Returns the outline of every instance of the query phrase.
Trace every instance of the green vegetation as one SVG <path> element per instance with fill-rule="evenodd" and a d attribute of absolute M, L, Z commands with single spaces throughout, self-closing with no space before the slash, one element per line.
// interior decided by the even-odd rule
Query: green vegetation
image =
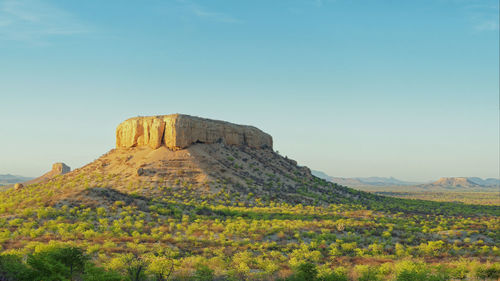
<path fill-rule="evenodd" d="M 487 205 L 491 205 L 496 206 L 500 205 L 500 194 L 497 192 L 454 192 L 456 191 L 436 192 L 429 191 L 421 192 L 412 192 L 404 191 L 406 192 L 390 191 L 376 191 L 373 193 L 381 195 L 402 198 L 428 200 L 444 202 L 452 202 L 470 204 Z"/>
<path fill-rule="evenodd" d="M 123 280 L 123 277 L 116 273 L 96 266 L 90 261 L 88 256 L 79 248 L 68 246 L 64 247 L 51 245 L 49 246 L 40 246 L 36 248 L 34 252 L 22 257 L 18 255 L 0 255 L 0 280 L 11 281 L 21 281 L 74 280 L 96 281 L 100 280 L 113 281 Z"/>
<path fill-rule="evenodd" d="M 256 189 L 251 193 L 243 193 L 224 187 L 224 182 L 220 181 L 221 189 L 215 193 L 201 193 L 200 188 L 179 180 L 179 187 L 171 187 L 149 182 L 134 182 L 120 191 L 104 187 L 113 176 L 82 175 L 68 182 L 62 177 L 43 185 L 34 185 L 18 191 L 11 190 L 0 192 L 0 280 L 111 280 L 408 280 L 497 280 L 500 270 L 500 210 L 498 206 L 484 206 L 392 198 L 363 193 L 316 179 L 316 184 L 331 189 L 332 195 L 340 190 L 349 197 L 328 197 L 329 191 L 321 194 L 306 186 L 298 193 L 317 199 L 314 204 L 290 204 L 266 198 Z M 93 182 L 92 187 L 84 182 Z"/>
<path fill-rule="evenodd" d="M 52 245 L 40 248 L 34 253 L 29 255 L 24 259 L 14 255 L 0 255 L 0 280 L 7 281 L 45 281 L 49 280 L 60 281 L 66 280 L 97 281 L 168 281 L 173 270 L 173 260 L 159 260 L 154 258 L 142 259 L 129 254 L 118 262 L 123 269 L 121 271 L 101 268 L 97 266 L 78 248 L 67 246 L 56 246 Z M 358 265 L 348 274 L 346 268 L 341 266 L 336 268 L 320 267 L 310 262 L 305 262 L 298 265 L 289 276 L 277 279 L 281 281 L 347 281 L 351 280 L 364 281 L 392 280 L 399 281 L 434 281 L 463 280 L 467 278 L 475 280 L 497 280 L 500 276 L 500 266 L 496 264 L 483 265 L 476 263 L 466 266 L 462 263 L 457 263 L 452 266 L 430 266 L 424 263 L 404 260 L 393 264 L 387 263 L 376 266 Z M 230 276 L 222 277 L 215 276 L 215 271 L 205 264 L 198 264 L 190 276 L 176 277 L 172 279 L 200 281 L 247 279 L 244 275 L 234 270 Z M 257 276 L 257 280 L 268 279 L 264 276 Z"/>

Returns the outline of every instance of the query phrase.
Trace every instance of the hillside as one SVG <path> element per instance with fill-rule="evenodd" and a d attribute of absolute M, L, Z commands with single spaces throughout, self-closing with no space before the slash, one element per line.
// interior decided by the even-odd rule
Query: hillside
<path fill-rule="evenodd" d="M 309 169 L 273 151 L 271 136 L 254 127 L 178 114 L 172 115 L 132 118 L 119 125 L 116 132 L 118 146 L 85 166 L 19 189 L 0 192 L 0 249 L 3 255 L 15 255 L 26 261 L 35 254 L 51 248 L 72 245 L 82 248 L 95 263 L 124 276 L 140 267 L 145 280 L 162 280 L 154 277 L 158 270 L 173 268 L 174 280 L 195 280 L 196 272 L 207 269 L 220 280 L 273 280 L 288 277 L 303 264 L 312 263 L 326 276 L 341 274 L 355 278 L 362 272 L 356 265 L 385 266 L 384 279 L 395 277 L 403 266 L 429 266 L 429 275 L 440 269 L 431 265 L 438 259 L 453 268 L 457 256 L 469 257 L 469 264 L 497 262 L 500 227 L 500 209 L 496 206 L 482 206 L 399 199 L 375 195 L 328 182 L 312 175 Z M 399 260 L 405 257 L 409 263 L 400 265 Z"/>

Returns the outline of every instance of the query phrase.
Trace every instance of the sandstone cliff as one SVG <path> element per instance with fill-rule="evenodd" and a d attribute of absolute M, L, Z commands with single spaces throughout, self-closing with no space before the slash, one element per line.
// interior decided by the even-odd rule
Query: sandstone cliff
<path fill-rule="evenodd" d="M 140 117 L 131 118 L 125 121 L 118 126 L 116 132 L 116 144 L 117 148 L 125 148 L 147 146 L 156 149 L 163 145 L 172 150 L 177 150 L 186 148 L 195 143 L 216 143 L 221 142 L 228 145 L 245 146 L 253 148 L 262 149 L 267 148 L 272 149 L 272 137 L 258 129 L 251 126 L 238 125 L 227 122 L 202 118 L 179 114 L 158 116 Z"/>

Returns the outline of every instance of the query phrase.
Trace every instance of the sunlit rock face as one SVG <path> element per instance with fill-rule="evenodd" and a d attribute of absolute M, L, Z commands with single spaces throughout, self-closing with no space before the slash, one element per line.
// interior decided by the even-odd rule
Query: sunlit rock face
<path fill-rule="evenodd" d="M 117 148 L 127 148 L 141 146 L 149 146 L 154 149 L 156 149 L 163 145 L 172 150 L 177 150 L 186 148 L 195 143 L 216 143 L 220 142 L 229 145 L 246 146 L 258 149 L 272 149 L 272 137 L 258 129 L 254 127 L 234 124 L 227 122 L 179 114 L 131 118 L 123 122 L 117 127 L 116 134 L 116 144 Z"/>

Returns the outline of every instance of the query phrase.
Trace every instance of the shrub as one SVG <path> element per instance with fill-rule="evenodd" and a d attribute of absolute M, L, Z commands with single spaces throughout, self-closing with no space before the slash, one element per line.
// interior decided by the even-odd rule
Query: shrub
<path fill-rule="evenodd" d="M 396 281 L 447 281 L 451 279 L 450 275 L 447 269 L 441 267 L 437 268 L 435 273 L 432 272 L 431 268 L 427 265 L 423 263 L 407 262 L 403 262 L 403 263 L 399 265 L 398 272 L 396 276 Z"/>
<path fill-rule="evenodd" d="M 404 261 L 395 267 L 397 272 L 396 277 L 396 281 L 422 281 L 427 280 L 430 270 L 422 263 L 416 263 L 408 261 Z"/>
<path fill-rule="evenodd" d="M 214 280 L 214 271 L 207 266 L 205 265 L 198 265 L 196 268 L 196 270 L 193 277 L 193 280 L 198 281 L 210 281 Z"/>
<path fill-rule="evenodd" d="M 494 264 L 489 266 L 485 265 L 480 266 L 476 269 L 476 273 L 475 274 L 477 278 L 485 280 L 491 279 L 489 280 L 497 280 L 500 276 L 500 264 Z"/>
<path fill-rule="evenodd" d="M 108 271 L 100 267 L 97 267 L 91 264 L 87 264 L 85 268 L 85 273 L 82 277 L 82 281 L 121 281 L 123 280 L 122 276 L 117 273 L 113 271 Z"/>
<path fill-rule="evenodd" d="M 321 281 L 349 281 L 349 280 L 345 272 L 333 272 L 319 279 Z"/>
<path fill-rule="evenodd" d="M 359 266 L 357 267 L 359 275 L 358 280 L 359 281 L 377 281 L 382 280 L 379 276 L 379 272 L 377 268 L 376 267 L 368 266 Z"/>
<path fill-rule="evenodd" d="M 293 275 L 287 278 L 286 281 L 313 281 L 317 280 L 318 271 L 316 267 L 317 266 L 312 263 L 303 263 L 298 266 Z"/>

